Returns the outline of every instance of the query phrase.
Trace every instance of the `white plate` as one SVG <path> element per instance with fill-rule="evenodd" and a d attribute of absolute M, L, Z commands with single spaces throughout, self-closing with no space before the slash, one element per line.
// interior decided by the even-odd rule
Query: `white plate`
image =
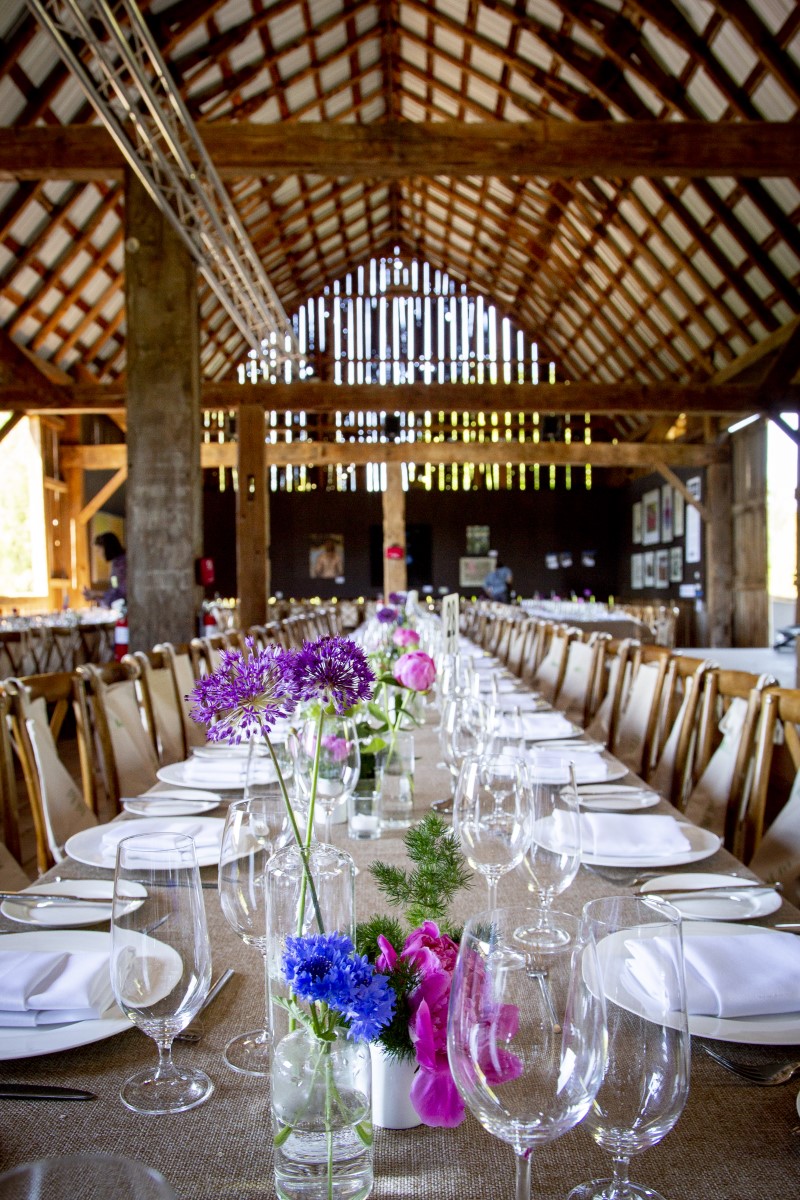
<path fill-rule="evenodd" d="M 798 1011 L 793 1013 L 734 1018 L 722 1018 L 707 1016 L 690 1016 L 688 1022 L 691 1035 L 734 1043 L 769 1045 L 800 1045 L 800 1004 Z M 709 921 L 688 922 L 683 928 L 684 940 L 706 936 L 719 936 L 722 932 L 736 937 L 747 934 L 764 934 L 772 932 L 765 927 Z M 614 998 L 622 1007 L 647 1016 L 639 1001 L 623 988 Z M 615 952 L 615 941 L 619 946 L 629 934 L 624 930 L 611 935 L 599 944 L 598 951 L 602 959 L 603 953 Z M 658 927 L 653 925 L 653 937 L 658 933 Z M 604 943 L 609 943 L 604 952 Z"/>
<path fill-rule="evenodd" d="M 232 757 L 229 762 L 229 773 L 224 770 L 224 759 L 216 759 L 208 762 L 209 771 L 204 779 L 202 772 L 202 762 L 191 764 L 191 759 L 159 767 L 156 773 L 159 780 L 168 784 L 197 789 L 199 783 L 204 783 L 211 789 L 222 791 L 234 790 L 243 791 L 245 784 L 245 762 L 240 758 Z"/>
<path fill-rule="evenodd" d="M 0 907 L 3 915 L 14 921 L 39 927 L 60 929 L 95 924 L 110 920 L 112 910 L 113 880 L 91 880 L 69 879 L 50 883 L 32 884 L 29 890 L 41 894 L 80 896 L 92 899 L 108 899 L 108 905 L 94 904 L 83 905 L 70 903 L 48 907 L 37 906 L 35 902 L 26 903 L 23 899 L 6 900 Z M 145 889 L 132 882 L 126 885 L 133 897 L 146 897 Z M 131 910 L 139 905 L 131 904 Z"/>
<path fill-rule="evenodd" d="M 247 759 L 249 755 L 249 744 L 245 743 L 233 744 L 222 742 L 211 742 L 192 748 L 192 757 L 216 760 L 227 757 L 233 759 Z"/>
<path fill-rule="evenodd" d="M 582 853 L 582 862 L 589 866 L 606 866 L 638 868 L 656 866 L 682 865 L 701 860 L 712 855 L 721 846 L 721 838 L 709 831 L 687 823 L 681 823 L 681 830 L 690 842 L 690 850 L 663 856 L 652 856 L 624 857 L 603 855 L 599 856 L 588 853 Z"/>
<path fill-rule="evenodd" d="M 588 811 L 607 812 L 628 812 L 644 810 L 658 805 L 661 799 L 660 794 L 643 789 L 608 786 L 607 790 L 601 792 L 600 787 L 591 792 L 587 784 L 587 792 L 579 795 L 580 807 Z"/>
<path fill-rule="evenodd" d="M 65 848 L 67 854 L 76 861 L 90 865 L 114 870 L 116 859 L 116 846 L 103 845 L 108 833 L 115 835 L 119 829 L 119 841 L 125 837 L 147 833 L 179 833 L 184 825 L 188 833 L 200 826 L 204 833 L 213 833 L 216 840 L 214 846 L 202 846 L 198 851 L 197 860 L 200 867 L 218 864 L 224 822 L 222 818 L 201 817 L 186 821 L 155 818 L 101 825 L 84 830 L 72 836 L 67 842 Z"/>
<path fill-rule="evenodd" d="M 196 814 L 210 811 L 220 806 L 220 797 L 216 796 L 211 799 L 196 799 L 188 788 L 186 798 L 181 798 L 167 794 L 156 794 L 123 800 L 123 808 L 133 815 L 141 817 L 167 817 Z"/>
<path fill-rule="evenodd" d="M 758 889 L 758 881 L 710 873 L 688 873 L 659 876 L 642 885 L 641 891 L 657 893 L 664 888 L 672 889 L 679 888 L 688 892 L 698 888 L 736 886 L 737 891 L 729 896 L 708 896 L 698 895 L 697 899 L 680 899 L 670 896 L 665 897 L 687 920 L 730 921 L 750 920 L 774 913 L 781 905 L 782 897 L 775 891 L 757 891 L 755 895 L 749 896 L 746 889 L 749 884 Z"/>
<path fill-rule="evenodd" d="M 133 1027 L 131 1022 L 114 1003 L 100 1019 L 60 1025 L 25 1028 L 0 1027 L 0 1061 L 55 1053 L 103 1040 Z M 22 932 L 3 935 L 0 939 L 0 952 L 23 951 L 64 951 L 65 939 L 62 931 L 30 930 Z M 66 948 L 73 951 L 104 952 L 110 955 L 110 933 L 79 930 L 70 933 Z"/>
<path fill-rule="evenodd" d="M 628 768 L 615 760 L 603 758 L 604 770 L 603 778 L 598 780 L 586 778 L 586 769 L 579 759 L 575 764 L 575 778 L 578 785 L 584 784 L 588 785 L 597 783 L 610 782 L 622 778 L 628 774 Z M 532 782 L 536 782 L 536 773 L 532 760 L 526 756 L 529 768 L 530 777 Z M 557 780 L 547 780 L 547 782 L 560 782 Z M 548 749 L 543 744 L 542 749 Z M 569 753 L 565 751 L 565 756 Z M 564 779 L 566 782 L 566 772 Z"/>

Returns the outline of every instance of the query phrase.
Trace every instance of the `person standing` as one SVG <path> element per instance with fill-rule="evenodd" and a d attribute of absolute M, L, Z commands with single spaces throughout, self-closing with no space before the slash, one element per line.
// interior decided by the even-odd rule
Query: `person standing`
<path fill-rule="evenodd" d="M 513 581 L 513 574 L 510 568 L 504 565 L 495 552 L 489 555 L 495 559 L 494 565 L 485 578 L 483 588 L 485 595 L 492 600 L 504 603 L 508 603 L 510 599 L 510 592 Z"/>

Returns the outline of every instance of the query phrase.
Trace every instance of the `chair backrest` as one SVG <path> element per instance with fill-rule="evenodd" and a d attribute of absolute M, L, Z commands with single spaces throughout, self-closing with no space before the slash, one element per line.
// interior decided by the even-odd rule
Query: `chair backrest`
<path fill-rule="evenodd" d="M 78 668 L 76 687 L 90 719 L 97 765 L 109 803 L 119 811 L 123 797 L 134 797 L 146 791 L 157 782 L 158 757 L 156 735 L 147 722 L 147 714 L 137 686 L 138 665 L 132 658 L 123 664 L 112 663 L 101 666 L 86 664 Z"/>
<path fill-rule="evenodd" d="M 743 672 L 727 672 L 715 667 L 707 673 L 702 698 L 698 748 L 710 742 L 709 724 L 717 721 L 720 740 L 707 760 L 686 804 L 686 815 L 696 824 L 722 836 L 726 848 L 742 858 L 744 821 L 753 783 L 756 737 L 763 690 L 773 681 L 769 676 L 757 676 Z"/>
<path fill-rule="evenodd" d="M 0 684 L 0 825 L 1 841 L 12 855 L 20 860 L 21 850 L 19 816 L 16 777 L 10 733 L 10 697 Z"/>
<path fill-rule="evenodd" d="M 173 657 L 162 646 L 149 652 L 137 651 L 131 657 L 137 665 L 139 673 L 139 684 L 148 727 L 154 732 L 158 757 L 162 766 L 184 760 L 189 754 L 183 703 L 173 668 Z"/>
<path fill-rule="evenodd" d="M 193 667 L 190 644 L 174 645 L 166 641 L 154 647 L 154 651 L 162 653 L 170 662 L 177 693 L 180 699 L 184 735 L 188 752 L 193 746 L 205 744 L 206 738 L 206 728 L 194 721 L 190 715 L 194 704 L 188 699 L 197 681 Z"/>
<path fill-rule="evenodd" d="M 635 774 L 646 777 L 651 767 L 651 752 L 656 733 L 661 693 L 671 651 L 662 647 L 636 645 L 632 649 L 639 659 L 624 706 L 620 713 L 613 740 L 610 744 L 611 752 Z"/>
<path fill-rule="evenodd" d="M 508 669 L 516 674 L 521 676 L 522 666 L 530 641 L 534 634 L 534 622 L 529 618 L 523 617 L 515 621 L 510 631 L 505 662 Z"/>
<path fill-rule="evenodd" d="M 531 681 L 532 687 L 551 703 L 555 703 L 565 674 L 570 643 L 573 639 L 572 631 L 562 628 L 554 628 L 548 649 Z"/>
<path fill-rule="evenodd" d="M 602 653 L 603 644 L 598 641 L 590 643 L 575 638 L 569 642 L 563 677 L 555 699 L 555 706 L 570 720 L 584 728 L 595 685 L 598 656 Z"/>
<path fill-rule="evenodd" d="M 767 881 L 783 883 L 787 898 L 796 904 L 800 899 L 800 689 L 770 688 L 763 691 L 756 742 L 753 784 L 744 820 L 743 851 L 752 868 Z"/>
<path fill-rule="evenodd" d="M 682 810 L 687 802 L 692 782 L 692 764 L 698 736 L 698 718 L 705 679 L 712 666 L 710 660 L 673 656 L 669 664 L 663 688 L 661 709 L 664 727 L 659 730 L 660 748 L 655 753 L 656 760 L 648 780 L 653 788 L 676 807 Z"/>
<path fill-rule="evenodd" d="M 97 817 L 92 809 L 96 799 L 90 761 L 78 708 L 73 676 L 67 672 L 5 680 L 3 685 L 10 699 L 12 737 L 22 768 L 34 829 L 38 871 L 43 872 L 64 858 L 64 844 L 73 834 L 97 824 Z M 75 705 L 82 783 L 80 788 L 59 756 L 57 742 L 61 724 L 71 705 Z"/>

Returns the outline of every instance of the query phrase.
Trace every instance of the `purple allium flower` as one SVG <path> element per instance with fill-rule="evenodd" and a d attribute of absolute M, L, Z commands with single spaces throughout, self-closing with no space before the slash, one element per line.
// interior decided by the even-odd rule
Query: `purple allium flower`
<path fill-rule="evenodd" d="M 382 623 L 387 624 L 397 621 L 399 615 L 396 609 L 388 606 L 378 607 L 376 611 L 377 620 Z"/>
<path fill-rule="evenodd" d="M 388 597 L 389 603 L 397 606 L 405 603 L 406 594 L 402 592 L 390 592 Z"/>
<path fill-rule="evenodd" d="M 187 698 L 194 703 L 191 715 L 194 720 L 209 725 L 208 737 L 210 741 L 223 741 L 239 743 L 254 734 L 268 731 L 276 720 L 290 716 L 301 697 L 294 669 L 295 653 L 272 645 L 254 653 L 252 638 L 246 640 L 247 653 L 229 650 L 223 652 L 219 668 L 209 676 L 199 680 Z"/>
<path fill-rule="evenodd" d="M 393 1016 L 395 995 L 385 976 L 377 975 L 366 956 L 357 955 L 350 937 L 336 933 L 287 938 L 283 958 L 283 967 L 286 980 L 300 999 L 324 1004 L 343 1018 L 348 1027 L 348 1037 L 374 1039 Z"/>
<path fill-rule="evenodd" d="M 361 701 L 369 699 L 371 695 L 371 686 L 375 678 L 362 649 L 349 639 L 340 637 L 324 637 L 312 643 L 306 642 L 301 650 L 297 652 L 294 667 L 295 681 L 304 700 L 316 700 L 332 705 L 337 713 L 341 714 Z"/>

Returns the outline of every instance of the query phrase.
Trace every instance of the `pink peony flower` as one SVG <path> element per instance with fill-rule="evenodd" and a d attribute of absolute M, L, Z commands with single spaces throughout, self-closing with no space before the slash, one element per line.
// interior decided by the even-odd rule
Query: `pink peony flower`
<path fill-rule="evenodd" d="M 416 646 L 420 640 L 420 636 L 418 632 L 409 628 L 403 627 L 399 627 L 393 632 L 392 639 L 395 645 L 399 647 L 404 647 L 412 645 Z"/>
<path fill-rule="evenodd" d="M 458 952 L 458 945 L 447 935 L 441 934 L 435 922 L 426 919 L 420 927 L 412 932 L 407 938 L 402 951 L 402 957 L 412 960 L 419 971 L 425 974 L 432 970 L 442 969 L 451 975 L 454 971 Z"/>
<path fill-rule="evenodd" d="M 347 758 L 350 749 L 346 739 L 330 734 L 322 737 L 322 747 L 328 754 L 331 760 L 337 763 L 343 761 Z"/>
<path fill-rule="evenodd" d="M 424 1123 L 431 1126 L 456 1127 L 465 1117 L 465 1108 L 451 1075 L 447 1058 L 446 1037 L 442 1049 L 439 1031 L 424 1000 L 419 1007 L 412 1033 L 416 1055 L 420 1068 L 415 1077 L 410 1092 L 410 1096 L 413 1106 Z"/>
<path fill-rule="evenodd" d="M 431 657 L 423 651 L 415 650 L 404 654 L 396 661 L 393 672 L 394 677 L 401 685 L 418 692 L 427 692 L 433 684 L 436 677 L 436 669 L 435 664 Z"/>
<path fill-rule="evenodd" d="M 375 967 L 378 972 L 390 974 L 393 971 L 397 961 L 398 955 L 395 949 L 384 935 L 379 935 L 377 941 L 382 953 L 375 959 Z"/>

